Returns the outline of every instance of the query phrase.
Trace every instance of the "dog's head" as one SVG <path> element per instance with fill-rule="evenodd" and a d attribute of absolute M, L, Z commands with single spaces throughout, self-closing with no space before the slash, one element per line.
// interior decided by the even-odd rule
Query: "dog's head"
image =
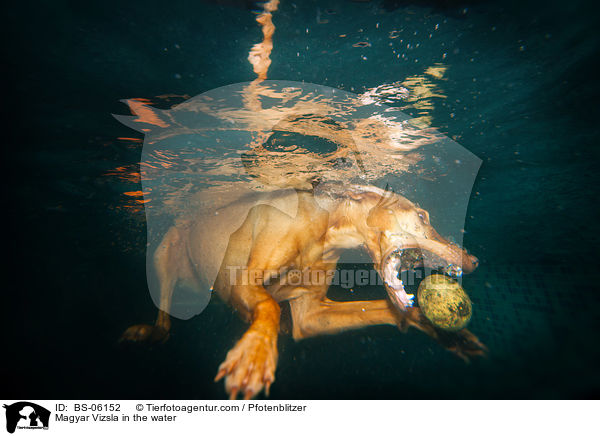
<path fill-rule="evenodd" d="M 404 310 L 412 305 L 414 296 L 406 293 L 403 282 L 400 277 L 401 273 L 415 268 L 424 267 L 434 270 L 438 270 L 455 277 L 474 271 L 478 264 L 478 259 L 468 253 L 462 248 L 442 237 L 431 224 L 428 212 L 405 198 L 387 190 L 379 198 L 375 206 L 370 209 L 366 222 L 368 230 L 367 246 L 384 281 L 386 289 L 392 301 L 399 309 Z"/>

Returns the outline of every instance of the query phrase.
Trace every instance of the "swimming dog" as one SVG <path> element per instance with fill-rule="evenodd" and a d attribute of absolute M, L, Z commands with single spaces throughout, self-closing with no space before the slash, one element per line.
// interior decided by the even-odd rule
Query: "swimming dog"
<path fill-rule="evenodd" d="M 412 326 L 426 333 L 463 359 L 485 354 L 486 347 L 469 331 L 445 332 L 433 326 L 417 307 L 412 307 L 413 296 L 406 293 L 398 274 L 407 268 L 428 265 L 470 272 L 478 266 L 478 259 L 444 238 L 431 225 L 428 212 L 399 194 L 369 186 L 325 184 L 318 190 L 284 190 L 250 195 L 221 208 L 216 215 L 209 218 L 188 218 L 171 227 L 154 253 L 153 261 L 160 288 L 160 309 L 155 325 L 135 325 L 125 331 L 122 339 L 132 341 L 163 341 L 168 337 L 170 326 L 169 312 L 173 291 L 180 280 L 193 284 L 199 275 L 215 277 L 213 291 L 236 310 L 249 324 L 249 328 L 227 354 L 217 373 L 215 380 L 225 379 L 225 389 L 233 400 L 239 395 L 248 400 L 264 390 L 267 395 L 274 380 L 278 357 L 277 341 L 280 331 L 281 303 L 289 301 L 292 323 L 291 333 L 296 340 L 318 335 L 332 334 L 373 325 L 392 324 L 404 332 Z M 340 302 L 326 298 L 330 281 L 322 279 L 323 275 L 331 277 L 343 250 L 360 247 L 367 251 L 383 281 L 389 298 L 380 300 Z M 312 277 L 321 275 L 320 279 L 299 280 L 298 274 Z M 407 263 L 396 261 L 406 254 Z"/>

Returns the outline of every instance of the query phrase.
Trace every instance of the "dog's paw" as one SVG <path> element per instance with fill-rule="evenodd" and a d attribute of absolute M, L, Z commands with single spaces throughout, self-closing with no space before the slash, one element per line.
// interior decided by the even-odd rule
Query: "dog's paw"
<path fill-rule="evenodd" d="M 450 332 L 438 331 L 438 342 L 448 350 L 452 352 L 468 363 L 471 357 L 475 357 L 479 356 L 483 357 L 487 356 L 488 348 L 472 333 L 468 329 L 463 329 L 456 332 Z"/>
<path fill-rule="evenodd" d="M 154 326 L 142 324 L 129 327 L 121 336 L 119 343 L 163 343 L 169 338 L 169 332 L 165 329 L 159 326 Z"/>
<path fill-rule="evenodd" d="M 225 360 L 220 366 L 215 382 L 225 377 L 225 388 L 231 399 L 236 399 L 239 392 L 245 399 L 250 399 L 256 396 L 264 389 L 267 396 L 269 395 L 269 388 L 275 379 L 274 375 L 278 357 L 275 341 L 269 336 L 254 330 L 249 330 L 228 353 Z"/>
<path fill-rule="evenodd" d="M 488 349 L 476 336 L 467 329 L 463 329 L 455 332 L 445 331 L 435 327 L 425 316 L 419 308 L 415 307 L 409 309 L 400 316 L 398 316 L 398 325 L 401 330 L 405 331 L 410 327 L 415 327 L 432 337 L 445 348 L 455 354 L 468 363 L 471 357 L 483 356 L 487 356 Z"/>

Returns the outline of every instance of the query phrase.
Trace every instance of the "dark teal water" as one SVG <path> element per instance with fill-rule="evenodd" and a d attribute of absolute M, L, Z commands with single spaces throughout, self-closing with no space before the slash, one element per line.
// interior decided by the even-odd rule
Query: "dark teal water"
<path fill-rule="evenodd" d="M 386 326 L 294 343 L 288 335 L 280 337 L 280 362 L 271 398 L 596 398 L 600 383 L 597 368 L 600 300 L 596 280 L 598 249 L 597 200 L 598 85 L 596 69 L 599 41 L 592 2 L 474 2 L 470 3 L 310 1 L 283 2 L 274 16 L 276 30 L 269 78 L 311 82 L 356 92 L 417 76 L 436 63 L 447 65 L 446 78 L 435 83 L 447 98 L 433 99 L 432 125 L 483 159 L 468 212 L 464 245 L 481 259 L 481 268 L 463 281 L 475 304 L 471 329 L 490 347 L 490 357 L 466 365 L 416 331 L 404 335 Z M 160 348 L 120 349 L 115 343 L 129 324 L 153 321 L 156 312 L 147 292 L 145 273 L 146 232 L 143 212 L 122 193 L 141 190 L 139 182 L 112 176 L 117 168 L 134 168 L 140 161 L 141 145 L 121 137 L 142 137 L 114 120 L 110 113 L 127 113 L 119 99 L 137 97 L 152 99 L 169 108 L 171 100 L 154 98 L 163 94 L 196 95 L 219 86 L 254 79 L 246 54 L 262 36 L 245 2 L 131 2 L 58 2 L 18 6 L 6 12 L 6 54 L 5 114 L 4 173 L 8 241 L 4 291 L 5 396 L 17 398 L 224 398 L 223 385 L 212 383 L 217 367 L 246 326 L 223 304 L 215 300 L 202 314 L 189 321 L 175 321 L 171 340 Z M 357 298 L 375 298 L 382 290 L 357 289 Z M 332 290 L 339 299 L 348 297 L 341 288 Z M 356 42 L 370 42 L 370 47 L 352 47 Z M 392 29 L 402 36 L 389 39 Z"/>

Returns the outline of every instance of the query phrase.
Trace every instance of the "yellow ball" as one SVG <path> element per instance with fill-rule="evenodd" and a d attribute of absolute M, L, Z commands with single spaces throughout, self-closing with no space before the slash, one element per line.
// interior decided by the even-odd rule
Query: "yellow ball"
<path fill-rule="evenodd" d="M 438 328 L 449 331 L 456 331 L 465 327 L 470 320 L 472 312 L 472 304 L 469 297 L 459 283 L 447 276 L 438 274 L 432 274 L 424 279 L 419 286 L 417 295 L 419 306 L 426 317 Z"/>

